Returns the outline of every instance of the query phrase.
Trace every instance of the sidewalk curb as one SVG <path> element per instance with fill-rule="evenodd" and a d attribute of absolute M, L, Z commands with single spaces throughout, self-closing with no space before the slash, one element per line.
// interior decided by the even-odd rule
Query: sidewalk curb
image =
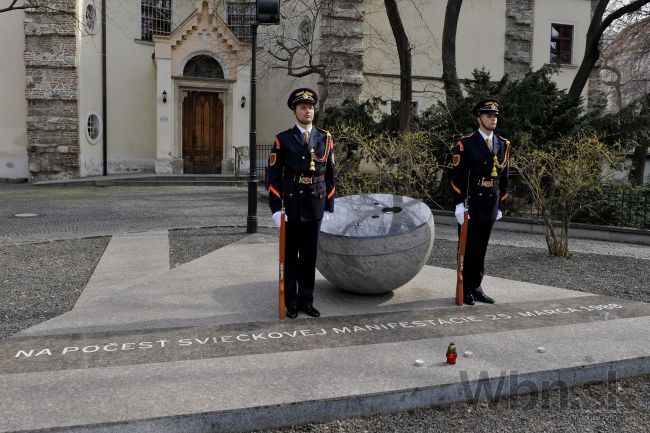
<path fill-rule="evenodd" d="M 644 245 L 650 245 L 650 231 L 641 229 L 592 225 L 575 223 L 570 225 L 569 236 L 574 239 L 584 239 Z M 545 235 L 545 228 L 543 222 L 537 220 L 509 217 L 505 217 L 494 225 L 494 230 Z M 432 210 L 436 224 L 451 225 L 457 225 L 455 217 L 451 211 L 446 211 Z"/>

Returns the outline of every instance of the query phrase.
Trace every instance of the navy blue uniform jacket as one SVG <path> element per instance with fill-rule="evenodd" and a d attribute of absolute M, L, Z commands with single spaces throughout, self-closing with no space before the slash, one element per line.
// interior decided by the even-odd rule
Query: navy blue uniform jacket
<path fill-rule="evenodd" d="M 334 177 L 335 171 L 334 144 L 332 137 L 326 130 L 313 127 L 309 142 L 306 146 L 304 137 L 296 125 L 294 127 L 279 134 L 275 137 L 274 144 L 269 156 L 268 165 L 268 174 L 269 204 L 273 213 L 282 209 L 283 200 L 286 213 L 289 219 L 304 221 L 322 220 L 324 210 L 334 212 L 335 181 Z M 315 172 L 310 170 L 311 155 L 309 151 L 314 148 L 314 164 Z M 300 182 L 300 177 L 312 179 L 311 183 Z"/>
<path fill-rule="evenodd" d="M 494 154 L 489 149 L 480 133 L 477 130 L 474 134 L 460 139 L 453 151 L 452 168 L 450 173 L 451 181 L 451 187 L 454 197 L 454 204 L 463 203 L 467 197 L 470 218 L 476 221 L 494 221 L 499 210 L 508 196 L 508 169 L 510 153 L 510 144 L 508 140 L 493 134 L 493 144 Z M 499 166 L 496 170 L 496 177 L 492 176 L 494 160 L 492 155 L 496 154 Z"/>

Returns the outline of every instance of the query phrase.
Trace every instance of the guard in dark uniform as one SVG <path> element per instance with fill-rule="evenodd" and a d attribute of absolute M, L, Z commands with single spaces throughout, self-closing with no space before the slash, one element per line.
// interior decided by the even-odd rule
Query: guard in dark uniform
<path fill-rule="evenodd" d="M 455 213 L 460 227 L 463 223 L 463 216 L 467 206 L 469 213 L 469 221 L 463 270 L 464 304 L 473 305 L 477 301 L 491 304 L 496 302 L 484 292 L 481 285 L 484 274 L 484 262 L 491 231 L 495 221 L 501 219 L 503 202 L 508 198 L 508 170 L 510 151 L 510 144 L 508 140 L 494 134 L 501 105 L 496 98 L 486 98 L 477 103 L 473 109 L 479 128 L 476 132 L 459 140 L 454 150 L 450 176 L 452 189 L 456 206 Z"/>
<path fill-rule="evenodd" d="M 327 212 L 334 212 L 335 181 L 334 176 L 334 142 L 329 132 L 312 126 L 314 115 L 314 108 L 318 99 L 316 92 L 306 87 L 292 91 L 287 103 L 296 118 L 296 125 L 276 136 L 268 161 L 268 175 L 269 203 L 276 225 L 280 225 L 281 211 L 284 207 L 287 219 L 286 223 L 285 256 L 285 304 L 288 318 L 296 318 L 299 310 L 312 317 L 317 317 L 321 315 L 313 305 L 313 297 L 318 236 L 322 219 L 329 219 Z"/>

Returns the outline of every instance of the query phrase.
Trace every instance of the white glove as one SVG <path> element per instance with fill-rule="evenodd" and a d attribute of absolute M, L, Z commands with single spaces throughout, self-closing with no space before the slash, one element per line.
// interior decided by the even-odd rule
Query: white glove
<path fill-rule="evenodd" d="M 455 211 L 455 215 L 458 222 L 461 226 L 464 222 L 464 214 L 466 209 L 465 208 L 464 203 L 460 203 L 456 205 Z"/>
<path fill-rule="evenodd" d="M 503 215 L 502 216 L 502 211 L 500 210 L 497 211 L 496 219 L 497 221 L 501 219 Z"/>
<path fill-rule="evenodd" d="M 328 221 L 330 217 L 329 216 L 329 212 L 325 211 L 327 212 L 324 212 L 323 216 L 322 221 Z"/>
<path fill-rule="evenodd" d="M 273 212 L 272 217 L 273 221 L 276 225 L 279 228 L 281 225 L 281 218 L 282 212 L 280 211 L 278 211 L 274 213 Z"/>

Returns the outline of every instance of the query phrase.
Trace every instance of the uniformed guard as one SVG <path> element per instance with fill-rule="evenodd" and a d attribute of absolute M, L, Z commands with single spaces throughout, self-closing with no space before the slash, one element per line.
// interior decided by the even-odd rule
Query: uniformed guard
<path fill-rule="evenodd" d="M 472 110 L 478 121 L 478 130 L 471 135 L 461 138 L 454 149 L 450 176 L 455 205 L 455 214 L 460 227 L 463 223 L 463 217 L 467 206 L 469 213 L 468 229 L 463 270 L 464 304 L 473 305 L 476 301 L 493 304 L 494 300 L 485 293 L 481 285 L 484 274 L 484 261 L 491 231 L 495 221 L 501 219 L 504 201 L 508 198 L 508 170 L 510 151 L 510 142 L 494 133 L 501 106 L 500 101 L 495 98 L 487 98 L 479 101 Z"/>
<path fill-rule="evenodd" d="M 318 99 L 316 92 L 308 88 L 299 88 L 292 92 L 287 102 L 296 119 L 295 126 L 277 135 L 268 160 L 268 178 L 269 200 L 274 222 L 279 226 L 282 208 L 286 215 L 285 266 L 285 304 L 288 317 L 294 319 L 300 310 L 311 317 L 317 317 L 321 314 L 313 305 L 313 297 L 318 236 L 322 219 L 329 219 L 328 212 L 334 212 L 335 181 L 334 176 L 335 161 L 333 139 L 329 132 L 312 126 L 314 115 L 314 108 Z"/>

